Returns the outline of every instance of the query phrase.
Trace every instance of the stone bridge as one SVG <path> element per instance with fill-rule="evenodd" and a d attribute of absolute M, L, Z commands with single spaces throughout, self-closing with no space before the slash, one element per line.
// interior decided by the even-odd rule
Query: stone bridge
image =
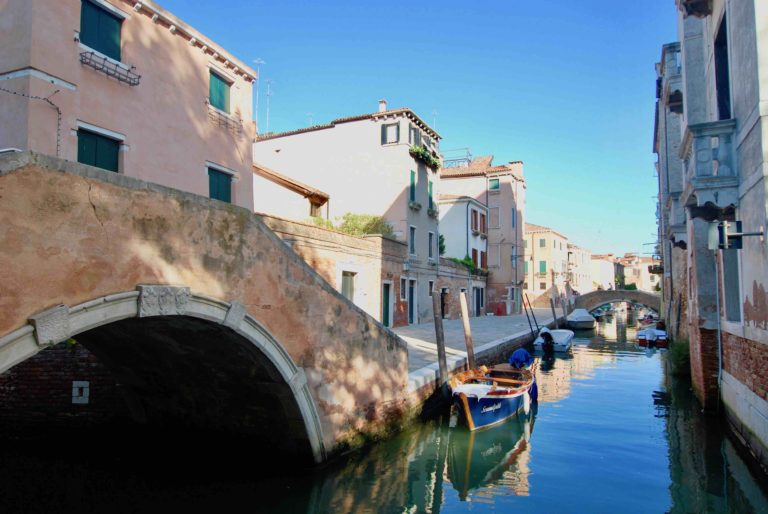
<path fill-rule="evenodd" d="M 637 290 L 609 290 L 595 291 L 577 296 L 575 302 L 575 308 L 582 308 L 590 311 L 601 305 L 612 302 L 630 301 L 642 304 L 654 310 L 659 314 L 661 299 L 659 295 Z"/>
<path fill-rule="evenodd" d="M 26 152 L 0 156 L 0 374 L 62 340 L 83 345 L 109 368 L 123 388 L 130 412 L 135 421 L 166 426 L 173 422 L 205 429 L 221 429 L 293 452 L 318 463 L 404 413 L 407 382 L 407 348 L 402 341 L 340 295 L 255 216 L 246 209 L 74 163 Z"/>

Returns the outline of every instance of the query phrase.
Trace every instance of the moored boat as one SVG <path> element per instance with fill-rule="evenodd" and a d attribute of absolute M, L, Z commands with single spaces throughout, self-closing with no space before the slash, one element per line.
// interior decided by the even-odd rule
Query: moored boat
<path fill-rule="evenodd" d="M 595 324 L 595 318 L 584 309 L 576 309 L 566 317 L 568 328 L 575 330 L 586 330 L 594 328 Z"/>
<path fill-rule="evenodd" d="M 570 330 L 560 329 L 551 330 L 544 326 L 540 331 L 538 336 L 534 341 L 534 346 L 536 350 L 560 352 L 566 352 L 571 348 L 574 337 L 574 332 Z M 550 334 L 551 338 L 551 342 L 549 339 L 545 334 Z M 551 344 L 551 348 L 546 347 Z"/>
<path fill-rule="evenodd" d="M 465 424 L 471 431 L 494 426 L 516 415 L 521 411 L 528 413 L 531 405 L 531 391 L 534 381 L 533 370 L 514 368 L 508 365 L 499 365 L 489 368 L 484 366 L 460 373 L 452 378 L 450 384 L 454 401 Z"/>
<path fill-rule="evenodd" d="M 666 331 L 653 327 L 642 330 L 639 330 L 637 336 L 639 346 L 644 347 L 650 347 L 667 348 L 668 346 Z"/>

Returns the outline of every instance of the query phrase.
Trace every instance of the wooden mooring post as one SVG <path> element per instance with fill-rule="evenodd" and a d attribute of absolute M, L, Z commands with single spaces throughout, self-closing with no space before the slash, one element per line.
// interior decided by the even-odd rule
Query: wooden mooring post
<path fill-rule="evenodd" d="M 474 351 L 469 318 L 467 296 L 465 291 L 460 294 L 460 302 L 463 324 L 465 340 L 467 351 L 467 357 L 468 369 L 475 369 L 475 360 Z"/>
<path fill-rule="evenodd" d="M 434 324 L 435 324 L 436 342 L 438 354 L 439 374 L 439 388 L 442 388 L 448 382 L 448 373 L 445 348 L 445 344 L 441 310 L 440 299 L 437 293 L 433 292 L 432 296 L 433 302 Z"/>
<path fill-rule="evenodd" d="M 555 325 L 555 328 L 559 328 L 560 326 L 555 307 L 554 300 L 551 296 L 550 298 L 550 304 L 552 312 Z"/>

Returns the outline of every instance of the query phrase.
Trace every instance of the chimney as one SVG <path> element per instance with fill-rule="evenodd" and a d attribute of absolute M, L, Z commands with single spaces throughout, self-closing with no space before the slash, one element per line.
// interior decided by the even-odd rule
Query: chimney
<path fill-rule="evenodd" d="M 387 109 L 387 102 L 385 99 L 381 99 L 378 103 L 379 103 L 379 112 L 385 112 Z"/>

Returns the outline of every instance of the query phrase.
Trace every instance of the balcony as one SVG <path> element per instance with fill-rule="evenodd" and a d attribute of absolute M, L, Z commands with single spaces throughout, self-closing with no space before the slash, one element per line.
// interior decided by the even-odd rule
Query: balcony
<path fill-rule="evenodd" d="M 711 14 L 711 0 L 677 0 L 677 6 L 684 14 L 686 16 L 692 15 L 701 18 Z"/>
<path fill-rule="evenodd" d="M 724 209 L 735 207 L 738 203 L 738 191 L 739 179 L 734 166 L 733 153 L 733 137 L 737 121 L 731 119 L 691 125 L 687 129 L 680 148 L 679 156 L 684 162 L 684 189 L 681 195 L 681 203 L 689 209 L 693 217 L 715 218 Z"/>
<path fill-rule="evenodd" d="M 125 65 L 93 51 L 80 52 L 80 62 L 84 65 L 91 67 L 91 68 L 130 86 L 137 86 L 140 82 L 141 76 L 135 73 L 135 66 L 128 67 Z"/>

